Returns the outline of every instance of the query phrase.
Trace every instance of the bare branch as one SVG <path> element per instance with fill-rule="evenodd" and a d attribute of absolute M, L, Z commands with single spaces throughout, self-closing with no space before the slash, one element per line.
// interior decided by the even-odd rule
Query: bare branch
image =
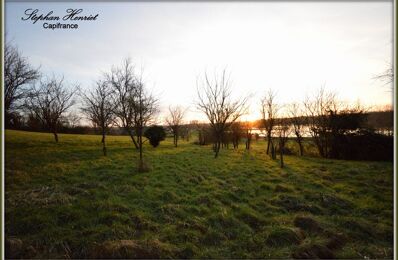
<path fill-rule="evenodd" d="M 248 108 L 247 104 L 249 97 L 243 97 L 236 100 L 232 100 L 229 75 L 228 77 L 225 69 L 219 77 L 216 73 L 212 81 L 205 72 L 203 79 L 198 78 L 197 83 L 197 90 L 198 100 L 196 104 L 198 109 L 205 114 L 210 123 L 216 141 L 215 146 L 215 156 L 217 158 L 220 147 L 221 141 L 226 130 L 238 119 L 247 112 Z"/>
<path fill-rule="evenodd" d="M 165 119 L 166 122 L 173 134 L 173 141 L 176 148 L 177 146 L 180 133 L 180 130 L 186 110 L 179 106 L 174 106 L 176 107 L 169 106 L 169 116 Z"/>
<path fill-rule="evenodd" d="M 26 106 L 43 124 L 50 131 L 54 134 L 56 142 L 58 142 L 57 132 L 60 122 L 61 117 L 75 104 L 75 100 L 73 98 L 75 94 L 78 90 L 78 86 L 73 86 L 68 88 L 65 86 L 63 77 L 58 79 L 54 76 L 51 78 L 41 79 L 38 87 L 33 86 L 26 100 Z"/>
<path fill-rule="evenodd" d="M 6 43 L 4 50 L 4 105 L 6 117 L 11 113 L 17 109 L 21 108 L 23 104 L 22 99 L 26 98 L 29 91 L 28 85 L 34 83 L 40 77 L 39 68 L 32 68 L 27 59 L 19 52 L 17 48 L 9 43 Z M 6 119 L 6 123 L 8 123 L 8 119 Z"/>

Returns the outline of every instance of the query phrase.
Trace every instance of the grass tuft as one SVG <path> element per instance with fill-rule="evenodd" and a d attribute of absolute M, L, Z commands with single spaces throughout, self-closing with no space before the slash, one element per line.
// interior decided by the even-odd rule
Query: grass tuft
<path fill-rule="evenodd" d="M 297 230 L 290 228 L 281 227 L 277 227 L 272 229 L 272 230 L 269 234 L 266 240 L 266 244 L 273 247 L 278 247 L 289 246 L 298 244 L 302 241 L 304 237 L 302 233 L 298 230 Z"/>

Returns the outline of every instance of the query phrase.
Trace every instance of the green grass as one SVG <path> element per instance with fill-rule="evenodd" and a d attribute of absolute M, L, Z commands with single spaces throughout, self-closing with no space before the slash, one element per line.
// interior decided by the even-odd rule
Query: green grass
<path fill-rule="evenodd" d="M 238 150 L 222 149 L 218 158 L 214 160 L 210 145 L 203 147 L 181 141 L 178 148 L 174 148 L 170 139 L 162 142 L 158 148 L 145 147 L 145 157 L 152 170 L 146 174 L 136 172 L 138 155 L 128 137 L 108 136 L 108 157 L 102 156 L 100 136 L 60 134 L 60 143 L 54 143 L 52 135 L 48 134 L 5 130 L 5 177 L 6 185 L 5 202 L 6 210 L 5 229 L 6 237 L 21 239 L 25 246 L 30 245 L 36 249 L 38 258 L 50 258 L 66 257 L 83 258 L 91 256 L 105 241 L 133 240 L 142 247 L 151 246 L 152 257 L 197 258 L 286 258 L 299 251 L 326 245 L 335 234 L 343 235 L 346 240 L 341 247 L 333 250 L 334 256 L 341 258 L 392 258 L 393 251 L 393 164 L 389 162 L 365 162 L 330 160 L 313 157 L 285 156 L 285 169 L 280 169 L 277 161 L 270 160 L 264 151 L 266 146 L 264 141 L 254 142 L 251 152 L 245 151 L 243 143 Z M 295 226 L 294 221 L 297 216 L 306 216 L 320 225 L 315 229 Z"/>

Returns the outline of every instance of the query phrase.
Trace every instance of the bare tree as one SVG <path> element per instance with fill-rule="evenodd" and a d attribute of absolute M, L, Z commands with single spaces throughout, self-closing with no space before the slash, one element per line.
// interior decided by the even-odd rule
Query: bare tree
<path fill-rule="evenodd" d="M 181 138 L 182 139 L 188 142 L 189 142 L 191 136 L 191 132 L 194 126 L 193 125 L 189 123 L 190 124 L 185 124 L 180 127 L 179 134 Z"/>
<path fill-rule="evenodd" d="M 114 113 L 115 105 L 112 101 L 112 90 L 104 80 L 98 80 L 95 84 L 95 88 L 92 90 L 81 94 L 83 99 L 83 106 L 81 109 L 86 116 L 93 124 L 93 126 L 100 129 L 102 136 L 101 142 L 103 146 L 103 153 L 106 157 L 107 153 L 105 138 L 110 126 L 114 123 Z"/>
<path fill-rule="evenodd" d="M 279 106 L 275 103 L 276 93 L 271 89 L 269 89 L 261 100 L 261 110 L 263 126 L 265 128 L 267 141 L 267 146 L 266 153 L 269 154 L 271 148 L 271 150 L 272 157 L 274 160 L 274 150 L 275 148 L 273 143 L 272 134 L 274 129 L 275 123 L 275 119 L 277 118 L 277 114 L 279 109 Z"/>
<path fill-rule="evenodd" d="M 321 157 L 328 157 L 329 152 L 330 148 L 330 138 L 328 138 L 329 128 L 329 115 L 332 113 L 337 113 L 338 107 L 339 105 L 336 99 L 336 93 L 326 91 L 324 87 L 321 87 L 312 97 L 308 96 L 304 102 L 305 111 L 306 113 L 307 123 L 309 127 L 310 133 Z"/>
<path fill-rule="evenodd" d="M 181 133 L 182 123 L 184 117 L 185 111 L 182 107 L 176 106 L 175 107 L 169 106 L 169 115 L 166 119 L 166 122 L 168 125 L 173 134 L 173 142 L 175 147 L 177 147 L 179 137 Z"/>
<path fill-rule="evenodd" d="M 243 136 L 243 130 L 242 123 L 240 122 L 235 122 L 231 125 L 230 129 L 231 139 L 234 149 L 238 149 L 239 144 L 241 139 Z"/>
<path fill-rule="evenodd" d="M 299 147 L 299 152 L 300 156 L 304 156 L 304 152 L 303 139 L 305 123 L 304 112 L 302 108 L 299 103 L 291 103 L 288 108 L 288 112 L 289 120 L 290 124 L 293 128 L 294 133 L 296 137 L 295 139 Z"/>
<path fill-rule="evenodd" d="M 152 94 L 148 92 L 144 85 L 142 74 L 137 78 L 136 84 L 137 82 L 134 98 L 134 111 L 136 111 L 134 118 L 134 125 L 135 131 L 137 135 L 137 140 L 139 151 L 139 161 L 138 170 L 141 172 L 147 171 L 149 169 L 144 165 L 143 154 L 143 132 L 145 127 L 154 120 L 154 117 L 159 110 L 158 107 L 158 101 Z"/>
<path fill-rule="evenodd" d="M 57 79 L 54 75 L 51 79 L 40 80 L 39 87 L 33 86 L 26 101 L 26 106 L 42 123 L 49 131 L 53 133 L 56 142 L 58 142 L 58 128 L 60 125 L 60 121 L 69 108 L 74 105 L 75 102 L 73 98 L 78 88 L 77 86 L 67 87 L 64 83 L 64 78 Z"/>
<path fill-rule="evenodd" d="M 209 134 L 209 125 L 207 124 L 202 123 L 197 120 L 192 120 L 190 123 L 197 132 L 198 134 L 198 144 L 201 145 L 207 145 L 212 139 L 210 135 Z"/>
<path fill-rule="evenodd" d="M 205 72 L 203 79 L 197 81 L 197 91 L 198 97 L 197 108 L 206 115 L 207 119 L 209 120 L 215 141 L 214 145 L 215 159 L 218 156 L 220 149 L 223 137 L 226 131 L 231 125 L 234 122 L 246 113 L 248 97 L 244 97 L 236 100 L 232 100 L 229 77 L 226 75 L 226 71 L 224 69 L 220 76 L 215 73 L 213 81 L 211 80 Z"/>
<path fill-rule="evenodd" d="M 279 148 L 280 158 L 280 167 L 283 168 L 284 168 L 284 152 L 286 143 L 288 139 L 288 137 L 290 133 L 290 128 L 289 124 L 287 120 L 280 120 L 279 124 L 275 127 L 275 131 L 277 135 L 278 139 Z"/>
<path fill-rule="evenodd" d="M 135 119 L 137 115 L 136 106 L 136 101 L 137 87 L 138 85 L 135 71 L 130 59 L 125 59 L 121 67 L 116 67 L 112 68 L 111 72 L 105 75 L 106 78 L 112 87 L 114 92 L 113 100 L 112 102 L 117 105 L 114 110 L 114 113 L 118 120 L 115 121 L 117 125 L 125 130 L 129 135 L 136 149 L 139 149 L 139 146 L 135 138 L 136 133 L 135 130 Z"/>
<path fill-rule="evenodd" d="M 385 85 L 393 83 L 394 77 L 394 69 L 392 64 L 389 64 L 387 69 L 378 75 L 377 75 L 372 79 L 376 79 L 381 81 L 384 82 L 384 86 Z"/>
<path fill-rule="evenodd" d="M 252 123 L 250 122 L 246 122 L 244 125 L 245 132 L 246 138 L 246 150 L 250 150 L 251 146 L 252 136 L 253 138 L 252 129 Z"/>
<path fill-rule="evenodd" d="M 19 52 L 17 48 L 9 43 L 6 43 L 4 49 L 4 104 L 6 119 L 6 123 L 8 123 L 10 114 L 14 109 L 18 108 L 17 103 L 22 99 L 26 97 L 29 90 L 27 86 L 36 81 L 40 77 L 39 68 L 32 68 L 27 59 Z"/>
<path fill-rule="evenodd" d="M 142 76 L 143 70 L 137 73 L 129 58 L 124 60 L 122 67 L 113 67 L 111 72 L 105 75 L 107 81 L 112 87 L 115 94 L 112 102 L 116 105 L 114 112 L 116 118 L 115 123 L 126 130 L 130 136 L 135 146 L 139 151 L 139 158 L 138 171 L 145 171 L 146 169 L 143 158 L 143 132 L 145 127 L 154 119 L 154 115 L 158 112 L 158 100 L 150 93 L 145 88 Z"/>

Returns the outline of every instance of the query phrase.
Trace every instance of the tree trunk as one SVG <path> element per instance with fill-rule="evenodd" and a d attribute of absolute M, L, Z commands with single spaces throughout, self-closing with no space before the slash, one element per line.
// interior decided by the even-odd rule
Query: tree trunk
<path fill-rule="evenodd" d="M 140 162 L 142 166 L 143 164 L 143 156 L 142 141 L 142 136 L 140 136 L 139 138 L 140 142 L 139 140 L 140 143 L 139 144 L 139 148 Z"/>
<path fill-rule="evenodd" d="M 219 139 L 217 142 L 216 140 L 215 151 L 215 157 L 213 158 L 217 158 L 220 150 L 221 145 L 221 141 Z"/>
<path fill-rule="evenodd" d="M 103 130 L 102 137 L 103 151 L 103 155 L 106 156 L 107 154 L 106 148 L 105 137 L 105 133 Z"/>
<path fill-rule="evenodd" d="M 270 145 L 271 155 L 271 159 L 275 160 L 276 158 L 276 150 L 272 140 L 271 138 Z"/>
<path fill-rule="evenodd" d="M 238 149 L 239 141 L 238 139 L 234 139 L 233 142 L 234 149 Z"/>
<path fill-rule="evenodd" d="M 178 144 L 179 132 L 179 127 L 177 127 L 175 135 L 175 146 L 176 148 Z"/>
<path fill-rule="evenodd" d="M 302 142 L 303 141 L 299 140 L 299 148 L 300 156 L 303 156 L 304 155 L 304 151 Z"/>
<path fill-rule="evenodd" d="M 133 134 L 131 133 L 130 132 L 130 136 L 133 142 L 136 149 L 139 149 L 139 147 L 135 139 Z"/>
<path fill-rule="evenodd" d="M 177 147 L 178 137 L 175 133 L 174 136 L 174 146 Z"/>
<path fill-rule="evenodd" d="M 317 148 L 320 156 L 323 158 L 325 158 L 325 153 L 324 155 L 323 147 L 321 143 L 320 137 L 318 136 L 314 136 L 313 138 Z"/>
<path fill-rule="evenodd" d="M 271 135 L 269 134 L 267 134 L 267 148 L 266 153 L 268 156 L 270 147 L 271 139 Z"/>
<path fill-rule="evenodd" d="M 56 131 L 53 132 L 53 133 L 55 140 L 56 143 L 58 143 L 58 135 Z"/>
<path fill-rule="evenodd" d="M 280 145 L 279 149 L 280 147 L 280 167 L 283 168 L 284 168 L 283 152 L 283 147 Z"/>
<path fill-rule="evenodd" d="M 144 167 L 143 154 L 143 149 L 142 145 L 143 147 L 142 137 L 142 133 L 139 133 L 138 138 L 139 154 L 139 165 L 138 169 L 140 172 L 144 172 L 145 171 Z"/>
<path fill-rule="evenodd" d="M 246 137 L 247 137 L 246 140 L 247 138 L 246 143 L 246 150 L 250 150 L 251 141 L 251 137 L 248 133 Z"/>

